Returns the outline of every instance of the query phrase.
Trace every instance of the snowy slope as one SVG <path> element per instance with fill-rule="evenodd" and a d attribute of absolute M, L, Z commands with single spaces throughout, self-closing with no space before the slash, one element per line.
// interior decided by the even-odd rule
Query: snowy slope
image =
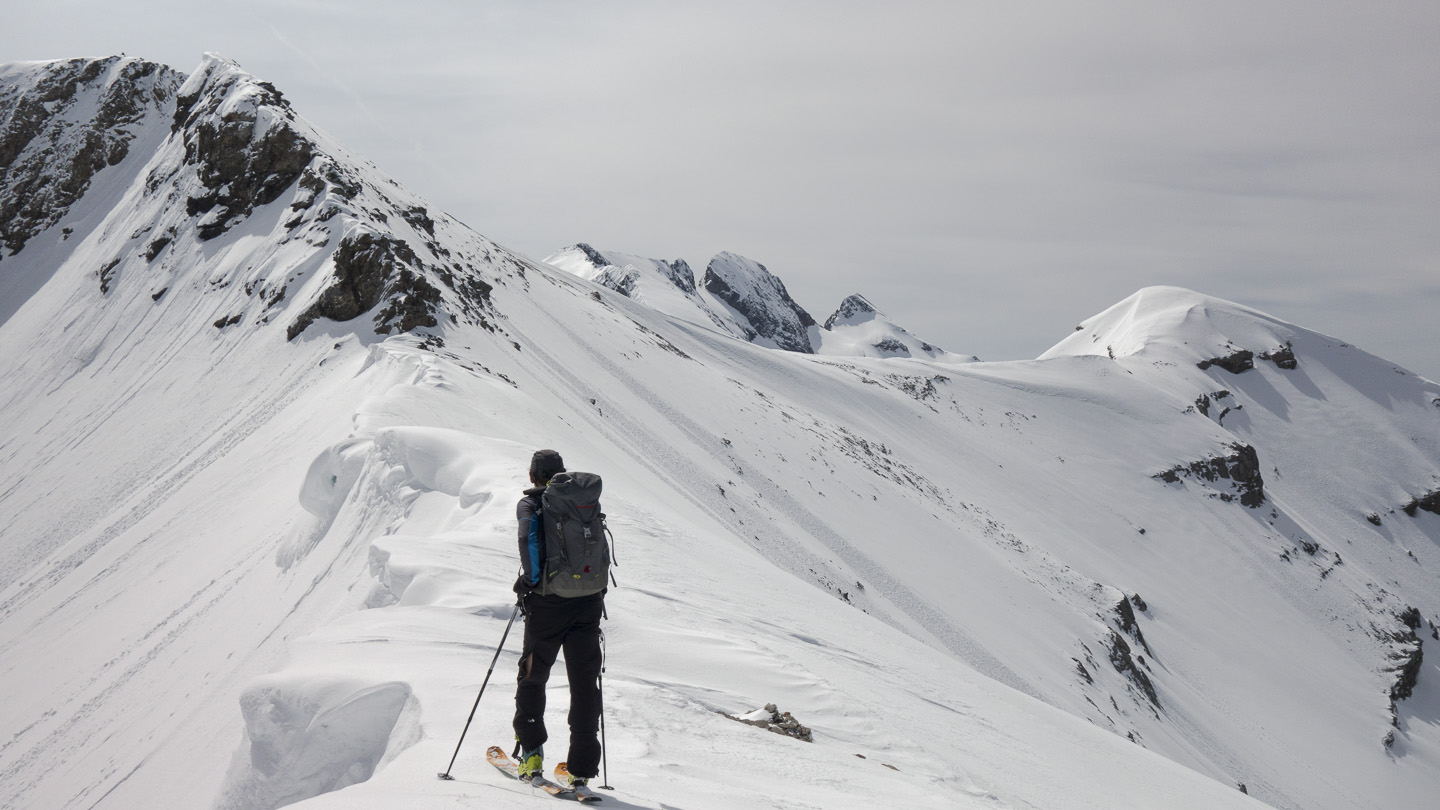
<path fill-rule="evenodd" d="M 580 242 L 547 257 L 545 262 L 608 288 L 660 312 L 691 323 L 708 326 L 762 346 L 823 355 L 873 357 L 914 357 L 946 362 L 971 362 L 977 358 L 956 355 L 915 338 L 859 295 L 850 295 L 822 326 L 790 297 L 782 282 L 760 263 L 725 251 L 712 258 L 698 287 L 691 267 L 682 259 L 668 261 L 599 250 Z"/>
<path fill-rule="evenodd" d="M 175 93 L 183 115 L 155 119 L 118 164 L 98 172 L 84 198 L 0 264 L 0 374 L 0 682 L 10 700 L 0 702 L 0 804 L 28 807 L 524 806 L 536 800 L 482 764 L 484 745 L 508 742 L 508 687 L 519 642 L 512 632 L 450 782 L 438 782 L 511 611 L 514 504 L 532 448 L 559 447 L 572 468 L 601 471 L 618 544 L 605 680 L 610 804 L 644 807 L 1258 807 L 1423 807 L 1440 787 L 1440 674 L 1430 622 L 1440 617 L 1440 387 L 1337 341 L 1189 291 L 1150 288 L 1093 319 L 1034 363 L 955 363 L 779 352 L 508 252 L 440 214 L 309 126 L 269 87 L 212 57 Z M 724 719 L 773 701 L 815 731 L 809 745 Z M 558 727 L 567 696 L 557 673 L 550 717 Z"/>

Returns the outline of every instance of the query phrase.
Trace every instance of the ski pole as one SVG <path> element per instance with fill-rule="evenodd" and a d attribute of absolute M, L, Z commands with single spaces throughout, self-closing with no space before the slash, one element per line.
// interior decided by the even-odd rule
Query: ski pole
<path fill-rule="evenodd" d="M 608 784 L 608 755 L 605 732 L 603 685 L 603 676 L 606 666 L 606 647 L 603 629 L 600 633 L 600 639 L 602 651 L 602 664 L 599 677 L 600 707 L 600 726 L 602 750 L 602 780 L 605 784 L 599 785 L 602 789 L 614 791 L 614 787 Z"/>
<path fill-rule="evenodd" d="M 479 704 L 499 656 L 502 651 L 512 625 L 520 610 L 520 604 L 517 603 L 507 625 L 485 677 L 478 693 L 471 711 L 446 771 L 436 775 L 439 779 L 453 782 L 453 778 L 450 774 L 464 739 L 472 722 Z M 602 698 L 602 712 L 603 710 L 603 696 Z"/>

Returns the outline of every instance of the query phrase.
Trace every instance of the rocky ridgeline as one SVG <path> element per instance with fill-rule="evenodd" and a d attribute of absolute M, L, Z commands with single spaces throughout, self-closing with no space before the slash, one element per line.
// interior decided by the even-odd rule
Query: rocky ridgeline
<path fill-rule="evenodd" d="M 275 201 L 295 183 L 315 155 L 315 145 L 296 129 L 294 112 L 276 88 L 267 82 L 258 81 L 223 62 L 212 60 L 203 65 L 182 87 L 173 114 L 172 131 L 184 142 L 185 166 L 193 167 L 204 191 L 188 198 L 185 205 L 189 216 L 204 215 L 196 225 L 200 240 L 212 240 L 252 213 L 255 208 Z M 156 186 L 173 178 L 174 171 L 169 177 L 151 177 L 149 182 Z"/>
<path fill-rule="evenodd" d="M 262 209 L 289 201 L 281 216 L 250 260 L 230 263 L 236 269 L 187 285 L 212 296 L 243 290 L 213 326 L 223 330 L 250 321 L 259 326 L 283 317 L 292 341 L 320 318 L 346 322 L 371 312 L 375 333 L 388 334 L 439 326 L 442 315 L 491 328 L 490 285 L 481 269 L 509 255 L 466 228 L 444 235 L 424 206 L 406 199 L 400 187 L 330 143 L 299 117 L 277 88 L 246 73 L 235 63 L 211 54 L 189 78 L 158 64 L 125 58 L 8 65 L 0 69 L 0 169 L 4 170 L 0 201 L 0 239 L 13 257 L 36 235 L 61 223 L 100 172 L 128 160 L 150 165 L 138 198 L 111 214 L 97 249 L 109 252 L 96 271 L 100 292 L 107 295 L 132 275 L 157 303 L 188 273 L 204 272 L 207 253 L 198 246 L 223 238 Z M 325 285 L 304 285 L 317 272 L 331 276 Z M 134 154 L 135 139 L 146 132 L 145 154 Z M 303 285 L 309 300 L 291 301 Z M 291 258 L 280 263 L 273 257 L 283 249 Z"/>
<path fill-rule="evenodd" d="M 102 59 L 76 59 L 45 63 L 28 72 L 15 65 L 0 71 L 0 247 L 0 259 L 18 254 L 35 235 L 59 223 L 89 188 L 96 173 L 119 164 L 129 155 L 131 145 L 148 117 L 163 115 L 172 105 L 185 76 L 163 65 L 119 56 Z"/>
<path fill-rule="evenodd" d="M 846 356 L 921 357 L 967 362 L 978 358 L 955 356 L 917 338 L 889 320 L 862 295 L 850 295 L 822 326 L 791 297 L 783 282 L 761 263 L 726 251 L 713 256 L 698 284 L 690 265 L 682 259 L 664 260 L 601 251 L 585 243 L 576 243 L 548 257 L 546 262 L 680 319 L 711 327 L 758 345 L 802 353 Z"/>

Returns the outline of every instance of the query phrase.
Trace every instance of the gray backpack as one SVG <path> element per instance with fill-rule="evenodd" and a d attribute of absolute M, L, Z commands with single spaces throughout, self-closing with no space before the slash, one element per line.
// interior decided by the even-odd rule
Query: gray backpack
<path fill-rule="evenodd" d="M 601 476 L 583 472 L 560 472 L 552 478 L 541 497 L 541 512 L 546 558 L 543 580 L 540 584 L 540 593 L 571 597 L 589 596 L 604 591 L 610 580 L 611 555 L 604 515 L 601 511 L 599 502 L 602 486 Z"/>

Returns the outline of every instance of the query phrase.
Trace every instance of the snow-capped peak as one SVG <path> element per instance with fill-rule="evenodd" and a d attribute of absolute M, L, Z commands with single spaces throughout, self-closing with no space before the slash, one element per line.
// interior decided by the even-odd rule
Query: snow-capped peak
<path fill-rule="evenodd" d="M 191 330 L 263 327 L 279 320 L 291 340 L 319 320 L 346 321 L 371 313 L 366 335 L 437 326 L 439 315 L 484 321 L 489 285 L 478 272 L 502 257 L 495 246 L 452 220 L 432 218 L 421 201 L 297 116 L 278 90 L 220 55 L 209 54 L 188 78 L 155 64 L 118 58 L 7 66 L 0 89 L 0 156 L 13 163 L 5 175 L 4 234 L 13 255 L 26 246 L 25 265 L 39 268 L 75 264 L 96 277 L 99 294 L 123 302 L 110 310 L 118 318 L 141 318 L 157 303 L 166 306 L 185 290 L 180 309 L 192 316 Z M 52 190 L 78 190 L 77 196 L 103 180 L 106 189 L 91 199 L 125 200 L 98 219 L 70 211 L 75 198 Z M 454 230 L 463 250 L 441 245 L 439 231 Z M 8 210 L 11 199 L 21 200 L 18 213 Z"/>
<path fill-rule="evenodd" d="M 660 260 L 601 250 L 580 242 L 551 255 L 544 261 L 679 319 L 717 329 L 738 338 L 767 347 L 820 355 L 892 358 L 923 358 L 948 362 L 970 362 L 977 358 L 952 354 L 919 339 L 885 317 L 868 299 L 858 294 L 847 297 L 822 327 L 790 296 L 783 283 L 762 264 L 732 252 L 720 252 L 709 261 L 701 286 L 695 286 L 693 273 L 684 259 Z"/>
<path fill-rule="evenodd" d="M 860 356 L 884 358 L 918 358 L 950 363 L 974 362 L 979 358 L 953 354 L 917 338 L 891 320 L 863 295 L 855 294 L 844 299 L 839 307 L 826 321 L 823 328 L 811 328 L 810 333 L 817 354 L 837 356 Z"/>
<path fill-rule="evenodd" d="M 1074 332 L 1041 355 L 1041 359 L 1062 356 L 1102 355 L 1121 358 L 1157 350 L 1180 355 L 1195 362 L 1226 356 L 1243 349 L 1258 353 L 1283 347 L 1300 333 L 1299 328 L 1252 308 L 1179 287 L 1155 286 L 1144 288 L 1081 324 Z"/>
<path fill-rule="evenodd" d="M 726 251 L 713 256 L 707 267 L 702 284 L 704 289 L 725 303 L 735 314 L 737 320 L 748 328 L 754 342 L 792 351 L 811 353 L 813 349 L 807 330 L 816 323 L 814 319 L 791 298 L 783 283 L 761 264 L 742 256 Z"/>
<path fill-rule="evenodd" d="M 884 317 L 876 307 L 860 294 L 853 294 L 842 301 L 839 307 L 825 322 L 824 326 L 827 330 L 832 329 L 837 325 L 852 325 L 878 317 Z"/>

